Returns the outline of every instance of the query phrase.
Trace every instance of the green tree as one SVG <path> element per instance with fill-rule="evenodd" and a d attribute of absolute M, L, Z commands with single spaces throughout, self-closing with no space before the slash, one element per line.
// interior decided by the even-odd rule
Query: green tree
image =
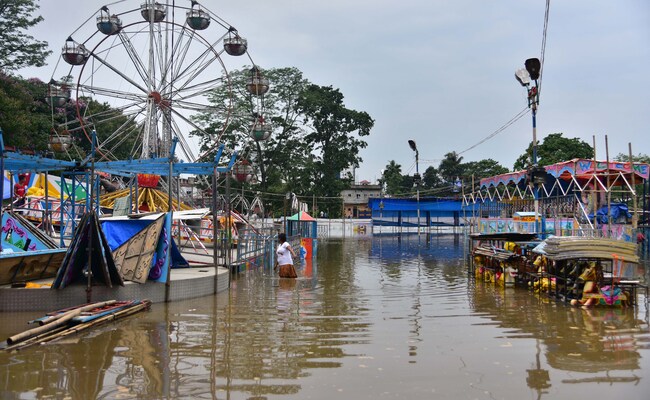
<path fill-rule="evenodd" d="M 502 166 L 496 161 L 492 159 L 485 159 L 478 161 L 474 162 L 470 162 L 463 164 L 464 176 L 470 179 L 473 175 L 476 182 L 477 181 L 483 178 L 507 173 L 509 172 L 508 168 Z"/>
<path fill-rule="evenodd" d="M 31 66 L 35 66 L 39 67 L 45 65 L 45 59 L 52 52 L 47 49 L 48 44 L 44 41 L 39 41 L 26 33 L 31 28 L 43 20 L 42 16 L 32 17 L 32 14 L 39 8 L 34 0 L 0 0 L 0 71 L 8 72 L 17 70 L 24 67 Z"/>
<path fill-rule="evenodd" d="M 228 149 L 237 150 L 242 158 L 250 160 L 259 173 L 260 183 L 260 190 L 280 193 L 297 192 L 303 182 L 310 181 L 306 178 L 302 178 L 304 166 L 310 164 L 309 149 L 302 139 L 304 131 L 298 120 L 299 116 L 296 107 L 297 100 L 307 83 L 300 71 L 295 68 L 281 68 L 262 71 L 269 80 L 271 88 L 264 98 L 264 110 L 255 109 L 258 100 L 245 90 L 250 74 L 248 69 L 235 70 L 229 74 L 231 85 L 219 87 L 208 94 L 211 103 L 217 105 L 216 110 L 196 115 L 193 120 L 204 130 L 191 132 L 192 136 L 198 137 L 202 152 L 215 148 L 215 144 L 225 144 Z M 265 124 L 271 124 L 272 133 L 268 140 L 262 142 L 254 140 L 250 135 L 255 114 L 264 118 Z M 232 101 L 232 110 L 222 105 Z"/>
<path fill-rule="evenodd" d="M 445 153 L 445 157 L 441 162 L 438 169 L 440 175 L 442 179 L 441 184 L 450 184 L 455 182 L 456 178 L 462 176 L 464 171 L 462 161 L 463 157 L 458 155 L 456 152 L 451 152 L 446 154 Z"/>
<path fill-rule="evenodd" d="M 47 149 L 50 125 L 50 108 L 45 102 L 47 90 L 47 85 L 37 79 L 24 79 L 0 73 L 0 126 L 3 130 L 4 141 L 6 145 L 13 146 L 19 149 L 25 150 L 29 149 L 38 151 Z"/>
<path fill-rule="evenodd" d="M 422 179 L 422 184 L 423 188 L 427 189 L 431 189 L 435 188 L 439 186 L 441 182 L 437 169 L 433 166 L 429 166 L 424 172 Z"/>
<path fill-rule="evenodd" d="M 202 151 L 207 151 L 222 143 L 229 149 L 238 151 L 241 158 L 249 159 L 259 173 L 260 180 L 259 189 L 264 192 L 283 193 L 292 192 L 303 197 L 329 197 L 331 201 L 318 207 L 333 217 L 340 213 L 340 191 L 350 183 L 351 176 L 342 172 L 360 166 L 359 150 L 367 146 L 361 137 L 368 135 L 374 123 L 367 113 L 348 109 L 343 105 L 343 96 L 339 90 L 310 84 L 296 68 L 280 68 L 261 71 L 269 80 L 271 90 L 263 96 L 263 104 L 245 90 L 251 71 L 246 69 L 229 73 L 231 86 L 216 89 L 208 94 L 210 101 L 216 108 L 210 112 L 197 115 L 193 120 L 203 130 L 190 133 L 199 138 Z M 265 123 L 271 123 L 273 131 L 269 139 L 263 142 L 255 141 L 249 135 L 255 118 L 260 116 L 264 118 Z M 272 208 L 281 209 L 282 205 L 276 201 Z M 224 107 L 232 101 L 232 109 Z"/>
<path fill-rule="evenodd" d="M 646 154 L 639 153 L 638 155 L 632 155 L 632 158 L 633 162 L 649 163 L 650 165 L 650 156 Z M 618 153 L 614 158 L 615 161 L 622 162 L 629 162 L 629 154 Z"/>
<path fill-rule="evenodd" d="M 548 135 L 543 139 L 542 143 L 537 145 L 537 157 L 538 165 L 542 166 L 551 165 L 556 163 L 570 160 L 576 158 L 593 158 L 593 148 L 587 143 L 577 138 L 568 138 L 562 137 L 563 133 L 554 133 Z M 519 156 L 515 162 L 513 167 L 515 171 L 525 169 L 532 165 L 532 141 L 528 147 L 525 153 Z"/>
<path fill-rule="evenodd" d="M 344 97 L 340 91 L 329 86 L 320 86 L 312 84 L 306 87 L 299 99 L 297 106 L 308 131 L 304 139 L 306 144 L 311 148 L 314 161 L 310 174 L 315 184 L 315 194 L 319 196 L 338 196 L 341 190 L 349 185 L 349 180 L 341 179 L 341 172 L 353 168 L 357 168 L 362 159 L 359 155 L 359 151 L 367 146 L 366 142 L 361 138 L 370 134 L 374 121 L 368 113 L 346 108 L 343 102 Z"/>
<path fill-rule="evenodd" d="M 403 179 L 401 169 L 401 165 L 396 163 L 393 159 L 385 167 L 382 179 L 382 184 L 384 184 L 386 188 L 386 194 L 393 195 L 398 195 L 403 193 L 402 182 Z"/>

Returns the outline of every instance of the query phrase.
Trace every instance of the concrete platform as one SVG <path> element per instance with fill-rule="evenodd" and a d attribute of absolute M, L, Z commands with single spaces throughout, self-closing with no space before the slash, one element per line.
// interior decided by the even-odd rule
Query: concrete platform
<path fill-rule="evenodd" d="M 168 298 L 166 298 L 167 289 L 165 284 L 152 282 L 141 284 L 130 282 L 125 282 L 125 286 L 119 286 L 111 288 L 104 286 L 92 286 L 91 297 L 92 302 L 107 300 L 148 299 L 155 303 L 183 300 L 205 296 L 228 290 L 230 275 L 229 269 L 221 266 L 215 268 L 212 254 L 183 253 L 191 267 L 171 270 Z M 8 285 L 0 286 L 0 312 L 7 311 L 51 311 L 85 303 L 87 299 L 86 285 L 75 284 L 59 290 L 55 290 L 48 287 L 32 288 L 12 288 Z M 54 279 L 48 279 L 34 282 L 41 284 L 52 283 Z"/>

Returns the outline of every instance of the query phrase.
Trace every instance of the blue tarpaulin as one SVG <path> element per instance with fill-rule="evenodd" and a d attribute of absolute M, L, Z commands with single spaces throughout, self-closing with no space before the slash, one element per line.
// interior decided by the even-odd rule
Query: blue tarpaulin
<path fill-rule="evenodd" d="M 130 219 L 128 220 L 105 220 L 101 222 L 101 226 L 111 251 L 115 250 L 124 243 L 155 221 L 148 219 Z M 178 249 L 174 241 L 172 239 L 171 254 L 172 268 L 190 267 L 188 263 L 184 258 Z M 151 263 L 156 264 L 158 254 Z M 163 229 L 161 234 L 166 234 Z"/>
<path fill-rule="evenodd" d="M 612 223 L 625 222 L 632 216 L 628 209 L 627 205 L 624 203 L 611 203 L 611 213 Z M 602 224 L 608 223 L 608 213 L 609 215 L 608 208 L 609 207 L 605 206 L 597 210 L 596 214 L 597 222 Z M 589 215 L 589 218 L 593 220 L 594 217 L 593 213 Z"/>

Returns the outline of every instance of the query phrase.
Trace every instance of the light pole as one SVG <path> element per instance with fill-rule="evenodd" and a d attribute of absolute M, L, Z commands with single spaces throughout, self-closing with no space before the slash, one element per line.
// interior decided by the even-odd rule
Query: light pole
<path fill-rule="evenodd" d="M 532 148 L 532 166 L 528 172 L 530 184 L 532 184 L 534 189 L 534 210 L 535 228 L 536 234 L 540 232 L 538 219 L 539 213 L 539 183 L 544 182 L 546 172 L 544 168 L 538 166 L 537 153 L 536 126 L 536 114 L 539 101 L 538 80 L 540 76 L 541 64 L 538 58 L 530 58 L 525 61 L 525 69 L 520 69 L 515 72 L 515 77 L 527 90 L 527 94 L 528 106 L 531 110 L 532 114 L 532 133 L 533 137 Z M 531 78 L 535 82 L 531 87 Z"/>
<path fill-rule="evenodd" d="M 408 140 L 409 146 L 415 153 L 416 168 L 416 172 L 413 178 L 414 184 L 416 187 L 417 214 L 417 230 L 418 236 L 420 233 L 420 212 L 419 191 L 419 187 L 421 179 L 419 172 L 419 153 L 415 141 L 411 140 Z"/>

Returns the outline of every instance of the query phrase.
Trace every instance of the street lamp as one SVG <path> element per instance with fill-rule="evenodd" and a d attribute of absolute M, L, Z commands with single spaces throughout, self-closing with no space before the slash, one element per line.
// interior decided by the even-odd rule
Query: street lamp
<path fill-rule="evenodd" d="M 419 187 L 421 179 L 419 172 L 419 153 L 415 141 L 411 140 L 407 140 L 410 147 L 415 153 L 416 168 L 416 172 L 413 178 L 414 184 L 416 187 L 417 214 L 417 230 L 418 236 L 420 233 L 420 210 L 419 191 Z"/>
<path fill-rule="evenodd" d="M 538 166 L 537 153 L 536 124 L 536 115 L 539 102 L 538 79 L 540 78 L 541 66 L 540 60 L 536 58 L 530 58 L 525 61 L 525 69 L 518 69 L 515 73 L 516 78 L 527 90 L 528 107 L 532 110 L 532 133 L 533 137 L 532 148 L 532 166 L 528 171 L 530 183 L 534 186 L 534 207 L 535 229 L 539 233 L 538 219 L 539 211 L 539 189 L 538 185 L 544 181 L 546 172 L 544 168 Z M 531 87 L 531 78 L 535 82 Z"/>

